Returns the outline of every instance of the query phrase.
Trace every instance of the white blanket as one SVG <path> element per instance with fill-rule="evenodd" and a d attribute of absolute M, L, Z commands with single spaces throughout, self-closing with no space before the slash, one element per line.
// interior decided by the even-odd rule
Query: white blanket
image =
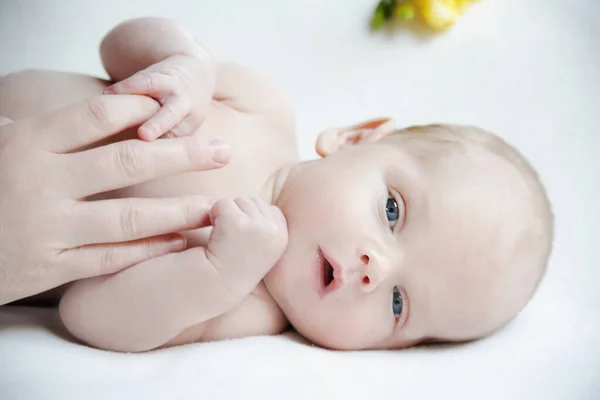
<path fill-rule="evenodd" d="M 551 309 L 528 312 L 501 333 L 487 339 L 467 344 L 420 347 L 398 351 L 339 352 L 324 350 L 309 344 L 294 334 L 189 345 L 142 354 L 119 354 L 89 348 L 72 342 L 63 329 L 54 311 L 29 309 L 0 309 L 0 391 L 2 399 L 119 399 L 124 398 L 163 399 L 181 398 L 232 399 L 242 398 L 337 399 L 373 398 L 442 399 L 597 399 L 600 388 L 599 324 L 590 322 L 594 316 L 561 306 L 557 302 Z"/>
<path fill-rule="evenodd" d="M 294 334 L 191 345 L 143 354 L 117 354 L 92 349 L 72 342 L 61 327 L 54 311 L 0 307 L 0 400 L 32 399 L 193 398 L 212 399 L 263 398 L 534 399 L 600 399 L 599 246 L 593 243 L 600 221 L 597 210 L 600 199 L 599 161 L 600 147 L 600 2 L 593 0 L 502 0 L 483 0 L 469 10 L 449 33 L 434 37 L 402 31 L 395 35 L 370 34 L 364 25 L 376 0 L 242 1 L 95 2 L 33 1 L 0 3 L 0 75 L 24 68 L 54 68 L 104 76 L 96 48 L 103 34 L 125 18 L 148 15 L 170 16 L 186 24 L 216 55 L 255 67 L 275 79 L 288 93 L 297 111 L 302 158 L 314 157 L 313 144 L 320 129 L 382 115 L 393 115 L 401 126 L 438 121 L 472 123 L 497 132 L 521 150 L 538 169 L 548 189 L 556 215 L 556 244 L 547 277 L 527 309 L 507 329 L 485 340 L 460 345 L 419 347 L 402 351 L 332 352 L 312 346 Z"/>

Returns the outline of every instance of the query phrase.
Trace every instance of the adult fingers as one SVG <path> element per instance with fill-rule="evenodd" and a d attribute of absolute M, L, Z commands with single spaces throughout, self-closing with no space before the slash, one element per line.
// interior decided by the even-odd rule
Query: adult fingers
<path fill-rule="evenodd" d="M 184 236 L 180 234 L 169 234 L 161 236 L 122 243 L 91 245 L 64 251 L 59 255 L 58 261 L 62 268 L 68 269 L 69 276 L 74 280 L 115 273 L 121 270 L 149 259 L 167 254 L 184 250 L 186 246 L 186 241 Z"/>
<path fill-rule="evenodd" d="M 152 73 L 145 71 L 141 71 L 128 78 L 105 88 L 103 92 L 105 94 L 143 94 L 152 96 L 171 91 L 175 84 L 176 78 L 164 74 Z"/>
<path fill-rule="evenodd" d="M 159 108 L 158 102 L 146 96 L 128 95 L 113 95 L 109 96 L 98 96 L 43 116 L 31 119 L 30 124 L 27 128 L 30 139 L 46 150 L 58 153 L 64 153 L 73 151 L 132 127 L 140 125 L 154 114 Z"/>
<path fill-rule="evenodd" d="M 224 143 L 199 135 L 189 137 L 149 142 L 137 140 L 130 140 L 111 144 L 82 152 L 67 155 L 63 173 L 69 183 L 71 193 L 76 199 L 106 191 L 126 187 L 160 177 L 186 172 L 213 169 L 221 167 L 229 162 L 230 154 L 230 148 Z"/>
<path fill-rule="evenodd" d="M 117 199 L 82 202 L 77 203 L 71 214 L 72 218 L 67 222 L 69 235 L 66 239 L 66 246 L 71 247 L 77 247 L 92 244 L 123 242 L 145 238 L 178 231 L 182 231 L 211 225 L 208 213 L 216 199 L 200 196 L 186 196 L 188 197 L 151 199 L 144 198 L 134 199 Z"/>

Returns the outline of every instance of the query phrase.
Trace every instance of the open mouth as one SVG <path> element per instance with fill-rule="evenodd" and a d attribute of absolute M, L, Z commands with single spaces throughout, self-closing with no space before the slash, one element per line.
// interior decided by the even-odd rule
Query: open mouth
<path fill-rule="evenodd" d="M 319 249 L 318 258 L 318 269 L 316 270 L 317 274 L 317 289 L 320 293 L 322 297 L 334 291 L 343 286 L 341 276 L 341 271 L 334 261 L 330 262 L 326 255 Z"/>
<path fill-rule="evenodd" d="M 324 288 L 325 288 L 329 287 L 334 280 L 334 270 L 330 262 L 324 257 L 323 258 L 324 261 L 323 266 L 323 278 Z"/>

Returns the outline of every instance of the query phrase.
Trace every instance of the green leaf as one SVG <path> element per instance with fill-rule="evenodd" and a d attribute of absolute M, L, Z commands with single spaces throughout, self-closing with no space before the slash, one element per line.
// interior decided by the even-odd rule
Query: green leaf
<path fill-rule="evenodd" d="M 384 24 L 386 19 L 383 11 L 381 10 L 376 10 L 371 20 L 371 28 L 374 30 L 380 29 Z"/>

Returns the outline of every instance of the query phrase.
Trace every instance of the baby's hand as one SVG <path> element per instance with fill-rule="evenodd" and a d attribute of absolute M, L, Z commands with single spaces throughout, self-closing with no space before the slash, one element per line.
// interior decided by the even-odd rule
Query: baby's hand
<path fill-rule="evenodd" d="M 210 217 L 213 227 L 206 250 L 206 257 L 218 271 L 221 276 L 222 280 L 235 296 L 247 296 L 276 263 L 282 255 L 287 245 L 288 237 L 286 220 L 281 211 L 275 206 L 268 205 L 259 199 L 255 198 L 240 197 L 235 200 L 220 200 L 211 208 Z"/>
<path fill-rule="evenodd" d="M 147 95 L 156 99 L 162 106 L 159 111 L 141 126 L 138 131 L 139 137 L 144 140 L 153 140 L 164 134 L 166 137 L 191 135 L 199 127 L 208 111 L 214 90 L 215 83 L 213 78 L 207 76 L 206 69 L 199 58 L 187 55 L 173 55 L 127 78 L 108 87 L 104 90 L 104 94 L 130 94 Z"/>

